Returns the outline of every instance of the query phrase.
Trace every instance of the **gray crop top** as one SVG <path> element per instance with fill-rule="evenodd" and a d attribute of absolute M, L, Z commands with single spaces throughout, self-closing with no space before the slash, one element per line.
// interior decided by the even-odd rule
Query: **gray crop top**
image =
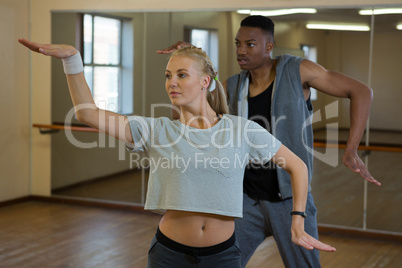
<path fill-rule="evenodd" d="M 138 116 L 129 116 L 128 118 L 135 145 L 127 144 L 128 149 L 134 152 L 146 152 L 150 167 L 148 187 L 145 209 L 162 214 L 169 210 L 176 210 L 209 213 L 234 217 L 242 217 L 243 174 L 248 162 L 266 163 L 274 156 L 282 144 L 268 132 L 256 123 L 241 117 L 225 114 L 220 121 L 209 129 L 199 129 L 190 127 L 177 120 L 172 120 L 168 118 L 150 118 Z"/>

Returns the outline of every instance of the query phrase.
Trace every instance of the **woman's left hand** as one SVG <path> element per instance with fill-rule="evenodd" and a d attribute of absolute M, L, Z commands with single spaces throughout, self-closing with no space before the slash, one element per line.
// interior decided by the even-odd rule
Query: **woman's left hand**
<path fill-rule="evenodd" d="M 337 249 L 327 244 L 321 242 L 308 234 L 304 231 L 304 219 L 303 219 L 299 216 L 292 216 L 294 217 L 298 217 L 302 219 L 294 219 L 293 223 L 292 221 L 292 226 L 291 230 L 292 234 L 292 242 L 297 245 L 301 246 L 309 250 L 317 249 L 320 250 L 330 252 L 335 252 L 336 250 Z"/>

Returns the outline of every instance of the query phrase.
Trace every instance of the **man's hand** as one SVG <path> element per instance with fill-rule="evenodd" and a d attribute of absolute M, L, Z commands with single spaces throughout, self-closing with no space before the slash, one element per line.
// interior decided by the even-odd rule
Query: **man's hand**
<path fill-rule="evenodd" d="M 381 186 L 381 183 L 376 180 L 370 173 L 358 155 L 356 151 L 351 151 L 345 150 L 345 152 L 342 158 L 342 160 L 345 166 L 352 170 L 353 172 L 357 173 L 366 180 L 378 186 Z"/>
<path fill-rule="evenodd" d="M 177 50 L 182 48 L 191 46 L 191 44 L 183 41 L 177 41 L 176 43 L 162 50 L 157 50 L 157 53 L 160 54 L 170 54 Z"/>

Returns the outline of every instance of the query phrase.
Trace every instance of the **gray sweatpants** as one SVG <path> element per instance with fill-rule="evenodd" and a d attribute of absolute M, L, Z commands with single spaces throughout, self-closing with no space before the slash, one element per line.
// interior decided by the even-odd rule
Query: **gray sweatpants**
<path fill-rule="evenodd" d="M 309 267 L 320 268 L 319 254 L 319 250 L 308 250 L 296 245 L 291 242 L 291 231 L 292 217 L 290 213 L 293 209 L 293 202 L 291 198 L 280 202 L 272 202 L 261 200 L 258 202 L 244 194 L 243 199 L 243 219 L 235 219 L 235 233 L 240 246 L 242 267 L 245 267 L 247 263 L 259 245 L 268 237 L 273 236 L 276 242 L 285 267 L 295 267 L 300 268 Z M 318 240 L 317 220 L 316 217 L 317 212 L 311 193 L 308 193 L 306 210 L 307 216 L 305 220 L 305 231 Z"/>

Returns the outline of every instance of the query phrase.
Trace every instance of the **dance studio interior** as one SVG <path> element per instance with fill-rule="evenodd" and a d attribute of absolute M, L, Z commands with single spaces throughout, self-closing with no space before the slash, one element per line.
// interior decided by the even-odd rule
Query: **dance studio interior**
<path fill-rule="evenodd" d="M 252 1 L 228 0 L 182 1 L 68 0 L 0 0 L 1 115 L 0 168 L 0 267 L 11 268 L 64 267 L 109 267 L 113 268 L 146 267 L 148 249 L 162 215 L 143 210 L 147 194 L 150 159 L 145 154 L 129 152 L 123 143 L 81 123 L 76 119 L 61 61 L 31 52 L 19 43 L 17 38 L 25 38 L 39 43 L 68 44 L 76 47 L 84 56 L 84 73 L 98 106 L 121 114 L 171 118 L 170 100 L 165 90 L 165 69 L 169 55 L 155 53 L 179 41 L 186 41 L 204 49 L 212 59 L 221 81 L 241 71 L 236 59 L 235 37 L 242 20 L 254 12 L 263 11 L 275 22 L 275 45 L 271 57 L 287 54 L 303 57 L 360 81 L 372 88 L 373 100 L 365 131 L 362 136 L 358 154 L 374 178 L 381 182 L 381 186 L 374 185 L 349 169 L 342 162 L 350 127 L 350 101 L 346 98 L 335 98 L 311 88 L 310 100 L 315 111 L 311 122 L 314 133 L 314 148 L 307 148 L 315 155 L 311 189 L 317 211 L 319 240 L 336 247 L 337 252 L 320 252 L 321 267 L 402 267 L 402 167 L 402 71 L 402 4 L 400 0 L 301 0 L 258 0 Z M 246 268 L 285 267 L 273 238 L 269 237 L 257 248 Z M 268 11 L 294 10 L 282 15 Z M 95 53 L 96 42 L 103 42 Z M 113 49 L 106 47 L 113 43 Z"/>

